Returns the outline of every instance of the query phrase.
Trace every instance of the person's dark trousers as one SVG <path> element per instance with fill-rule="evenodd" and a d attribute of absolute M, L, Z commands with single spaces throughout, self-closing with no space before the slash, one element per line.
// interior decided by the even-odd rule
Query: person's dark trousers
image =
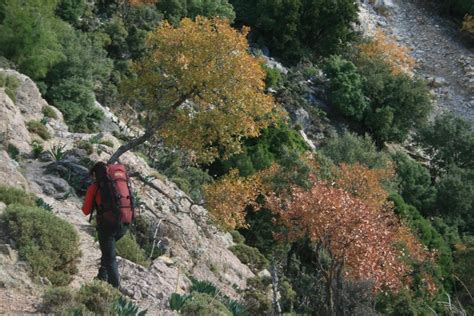
<path fill-rule="evenodd" d="M 116 258 L 116 242 L 126 233 L 128 229 L 128 225 L 121 225 L 115 228 L 106 227 L 100 224 L 97 226 L 98 238 L 100 247 L 102 255 L 101 258 L 101 264 L 97 278 L 106 281 L 114 287 L 119 288 L 120 280 Z"/>

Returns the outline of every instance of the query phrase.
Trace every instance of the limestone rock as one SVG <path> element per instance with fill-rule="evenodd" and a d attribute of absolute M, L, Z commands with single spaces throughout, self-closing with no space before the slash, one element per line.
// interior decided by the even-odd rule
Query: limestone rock
<path fill-rule="evenodd" d="M 21 83 L 16 92 L 16 100 L 15 105 L 19 108 L 21 113 L 23 116 L 25 121 L 34 120 L 39 120 L 43 117 L 42 110 L 43 107 L 48 105 L 46 101 L 42 97 L 40 92 L 33 80 L 26 76 L 17 72 L 17 71 L 9 69 L 8 70 L 0 69 L 2 71 L 8 74 L 16 77 Z"/>
<path fill-rule="evenodd" d="M 0 132 L 1 142 L 4 144 L 12 144 L 22 153 L 28 153 L 32 150 L 30 145 L 31 141 L 30 135 L 26 127 L 24 119 L 18 107 L 13 102 L 5 92 L 4 89 L 0 88 Z"/>
<path fill-rule="evenodd" d="M 24 189 L 28 189 L 29 187 L 28 183 L 24 176 L 19 172 L 19 165 L 9 157 L 7 152 L 3 150 L 0 150 L 0 179 L 2 179 L 2 184 L 4 185 L 23 188 Z"/>

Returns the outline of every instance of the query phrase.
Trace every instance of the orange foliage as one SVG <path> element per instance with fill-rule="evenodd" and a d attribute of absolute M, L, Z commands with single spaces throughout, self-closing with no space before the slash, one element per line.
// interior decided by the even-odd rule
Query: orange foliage
<path fill-rule="evenodd" d="M 136 77 L 126 81 L 122 87 L 122 93 L 134 102 L 145 106 L 149 114 L 150 130 L 157 131 L 159 135 L 168 145 L 181 147 L 194 151 L 201 162 L 210 162 L 220 155 L 227 157 L 241 150 L 241 140 L 245 137 L 257 137 L 261 129 L 265 128 L 277 120 L 283 112 L 277 112 L 272 96 L 265 93 L 265 72 L 261 66 L 261 60 L 255 58 L 248 52 L 247 27 L 240 31 L 231 27 L 228 21 L 219 18 L 209 19 L 198 17 L 194 20 L 184 18 L 177 28 L 165 21 L 147 37 L 147 46 L 150 53 L 134 64 Z"/>
<path fill-rule="evenodd" d="M 204 187 L 204 193 L 206 202 L 206 206 L 214 220 L 222 227 L 230 230 L 247 226 L 245 219 L 247 206 L 257 206 L 256 199 L 264 190 L 264 185 L 259 175 L 255 175 L 250 177 L 239 177 L 238 170 L 233 169 L 228 174 L 217 181 Z"/>
<path fill-rule="evenodd" d="M 372 280 L 376 291 L 387 289 L 395 291 L 401 288 L 410 270 L 409 266 L 402 261 L 403 252 L 396 246 L 399 241 L 400 231 L 404 232 L 410 248 L 417 249 L 418 245 L 416 239 L 407 229 L 403 228 L 392 211 L 382 211 L 374 207 L 376 203 L 367 203 L 342 189 L 318 180 L 309 191 L 297 187 L 293 188 L 289 198 L 278 197 L 274 194 L 270 194 L 267 199 L 268 207 L 278 214 L 282 222 L 288 229 L 286 237 L 290 240 L 297 240 L 306 236 L 310 238 L 315 244 L 327 250 L 335 262 L 343 266 L 346 278 Z M 337 271 L 326 272 L 326 282 L 330 285 Z"/>
<path fill-rule="evenodd" d="M 360 52 L 367 57 L 372 58 L 381 58 L 390 65 L 394 74 L 407 73 L 412 71 L 416 63 L 416 62 L 412 56 L 411 58 L 409 49 L 397 43 L 396 39 L 387 36 L 381 29 L 377 29 L 376 33 L 372 41 L 359 45 Z"/>
<path fill-rule="evenodd" d="M 344 164 L 344 163 L 334 170 L 336 187 L 343 189 L 363 201 L 370 206 L 376 209 L 381 209 L 388 206 L 387 204 L 388 192 L 382 187 L 382 183 L 391 179 L 395 173 L 393 167 L 389 165 L 384 169 L 370 169 L 363 165 L 357 163 L 352 165 Z"/>
<path fill-rule="evenodd" d="M 462 30 L 472 34 L 474 34 L 474 16 L 473 16 L 466 14 L 463 21 L 462 26 Z"/>

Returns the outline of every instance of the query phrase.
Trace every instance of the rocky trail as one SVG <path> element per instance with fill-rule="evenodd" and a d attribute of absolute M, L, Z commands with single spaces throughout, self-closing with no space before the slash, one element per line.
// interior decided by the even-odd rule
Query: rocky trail
<path fill-rule="evenodd" d="M 452 112 L 471 121 L 474 121 L 474 50 L 470 50 L 460 39 L 459 32 L 451 22 L 435 14 L 432 10 L 425 8 L 419 0 L 394 0 L 393 5 L 389 8 L 387 16 L 379 16 L 378 25 L 382 27 L 388 34 L 392 34 L 400 42 L 412 50 L 412 56 L 417 60 L 417 67 L 414 71 L 421 77 L 427 79 L 431 82 L 431 86 L 436 96 L 437 112 L 447 110 Z"/>
<path fill-rule="evenodd" d="M 121 162 L 128 166 L 129 172 L 146 178 L 146 184 L 138 178 L 132 178 L 134 190 L 138 195 L 142 204 L 139 213 L 151 222 L 162 255 L 144 267 L 123 258 L 118 258 L 119 268 L 122 278 L 123 293 L 152 315 L 172 315 L 168 301 L 173 292 L 185 293 L 191 284 L 190 277 L 211 282 L 224 293 L 233 299 L 240 299 L 236 289 L 245 289 L 247 280 L 255 274 L 228 249 L 233 243 L 231 235 L 220 231 L 210 223 L 206 210 L 202 207 L 191 203 L 189 198 L 173 183 L 148 166 L 144 160 L 134 153 L 128 152 L 121 157 Z M 86 178 L 89 170 L 80 163 L 83 159 L 106 161 L 121 143 L 111 133 L 89 134 L 70 133 L 58 110 L 58 119 L 50 119 L 45 125 L 53 137 L 44 143 L 45 150 L 57 145 L 64 146 L 64 157 L 56 162 L 46 151 L 39 160 L 30 157 L 32 140 L 39 137 L 27 130 L 26 123 L 32 119 L 39 119 L 43 116 L 42 109 L 47 103 L 41 96 L 37 87 L 31 79 L 12 70 L 0 70 L 16 78 L 21 82 L 14 101 L 0 88 L 0 133 L 4 142 L 15 146 L 23 156 L 17 160 L 9 157 L 5 148 L 0 147 L 0 177 L 2 184 L 24 189 L 33 193 L 52 207 L 52 212 L 74 226 L 79 236 L 82 254 L 70 287 L 77 289 L 89 282 L 96 276 L 100 255 L 98 244 L 94 239 L 94 229 L 81 211 L 82 199 L 74 193 L 79 179 Z M 28 264 L 19 257 L 14 241 L 10 240 L 0 222 L 0 314 L 29 314 L 42 312 L 41 295 L 52 284 L 45 278 L 31 280 Z M 92 154 L 76 147 L 79 141 L 90 141 L 92 137 L 97 137 L 113 145 L 107 146 L 95 142 Z M 5 210 L 6 205 L 0 202 L 0 214 Z"/>

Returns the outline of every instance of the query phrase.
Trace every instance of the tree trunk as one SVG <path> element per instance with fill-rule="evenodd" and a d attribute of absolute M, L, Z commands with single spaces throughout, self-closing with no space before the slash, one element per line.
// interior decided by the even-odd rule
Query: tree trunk
<path fill-rule="evenodd" d="M 272 259 L 271 274 L 272 279 L 273 299 L 273 303 L 274 315 L 278 315 L 278 316 L 282 314 L 281 306 L 279 301 L 280 295 L 278 288 L 279 286 L 279 282 L 277 270 L 274 258 Z"/>
<path fill-rule="evenodd" d="M 111 156 L 107 162 L 109 164 L 115 163 L 119 158 L 122 155 L 126 152 L 142 144 L 152 137 L 154 133 L 154 129 L 148 128 L 143 135 L 132 140 L 125 144 L 120 146 L 115 153 Z"/>

